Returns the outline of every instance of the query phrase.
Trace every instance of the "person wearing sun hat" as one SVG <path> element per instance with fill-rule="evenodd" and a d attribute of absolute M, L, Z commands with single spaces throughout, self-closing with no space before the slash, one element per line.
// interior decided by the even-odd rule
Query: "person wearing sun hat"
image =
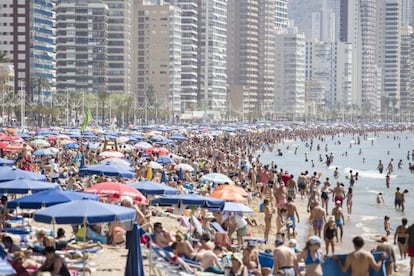
<path fill-rule="evenodd" d="M 246 276 L 248 275 L 248 271 L 247 267 L 243 264 L 242 260 L 235 254 L 232 254 L 231 257 L 231 267 L 228 268 L 229 270 L 228 276 Z"/>
<path fill-rule="evenodd" d="M 305 276 L 323 276 L 322 265 L 322 256 L 319 250 L 321 245 L 321 239 L 317 236 L 311 236 L 307 241 L 305 247 L 302 251 L 297 258 L 297 262 L 303 259 L 305 264 Z"/>

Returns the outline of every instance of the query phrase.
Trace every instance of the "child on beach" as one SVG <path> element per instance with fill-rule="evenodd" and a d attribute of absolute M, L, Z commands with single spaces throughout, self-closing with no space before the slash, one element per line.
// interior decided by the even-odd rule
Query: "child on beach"
<path fill-rule="evenodd" d="M 386 233 L 387 238 L 391 233 L 391 229 L 390 218 L 389 216 L 385 216 L 384 219 L 384 229 Z"/>
<path fill-rule="evenodd" d="M 381 204 L 385 202 L 384 201 L 383 195 L 380 191 L 380 193 L 378 193 L 376 200 L 377 204 Z"/>

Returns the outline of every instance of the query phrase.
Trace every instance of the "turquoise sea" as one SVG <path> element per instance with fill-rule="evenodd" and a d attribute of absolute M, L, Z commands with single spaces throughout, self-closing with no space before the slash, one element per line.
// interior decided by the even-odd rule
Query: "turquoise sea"
<path fill-rule="evenodd" d="M 414 133 L 408 132 L 397 132 L 393 133 L 369 133 L 366 138 L 360 137 L 360 144 L 357 144 L 358 135 L 341 135 L 325 137 L 324 141 L 314 139 L 312 151 L 306 144 L 310 144 L 310 140 L 306 141 L 294 140 L 285 140 L 283 144 L 275 145 L 273 151 L 257 152 L 261 155 L 260 161 L 266 165 L 273 161 L 277 164 L 278 168 L 282 168 L 297 177 L 301 172 L 308 170 L 311 174 L 315 171 L 321 174 L 321 183 L 329 176 L 333 187 L 339 181 L 344 183 L 347 191 L 350 181 L 345 177 L 349 175 L 349 169 L 359 173 L 359 178 L 353 186 L 354 200 L 352 216 L 347 218 L 346 221 L 344 241 L 349 241 L 353 235 L 361 235 L 368 240 L 375 240 L 379 234 L 384 234 L 383 220 L 385 215 L 391 216 L 391 224 L 394 230 L 401 222 L 401 218 L 407 217 L 409 226 L 414 222 L 414 174 L 409 173 L 408 164 L 414 160 L 407 160 L 407 153 L 414 150 Z M 394 193 L 397 185 L 402 191 L 406 188 L 409 192 L 406 196 L 406 208 L 404 212 L 394 209 Z M 380 174 L 377 169 L 378 161 L 382 160 L 385 169 L 392 158 L 394 159 L 394 172 L 391 176 L 391 184 L 389 189 L 386 188 L 385 179 L 386 173 Z M 333 153 L 334 158 L 329 169 L 324 162 L 319 161 L 320 154 L 325 162 L 325 155 Z M 376 197 L 379 192 L 383 192 L 385 204 L 376 204 Z M 338 167 L 340 174 L 337 180 L 333 177 L 334 167 Z M 283 156 L 276 156 L 277 149 L 282 149 Z M 403 169 L 397 169 L 399 160 L 403 162 Z M 308 157 L 308 162 L 305 161 L 305 152 Z M 330 201 L 329 210 L 334 206 Z M 311 159 L 316 166 L 312 167 Z M 320 145 L 320 150 L 315 149 Z M 327 144 L 327 151 L 324 150 Z M 296 146 L 297 150 L 295 155 Z"/>

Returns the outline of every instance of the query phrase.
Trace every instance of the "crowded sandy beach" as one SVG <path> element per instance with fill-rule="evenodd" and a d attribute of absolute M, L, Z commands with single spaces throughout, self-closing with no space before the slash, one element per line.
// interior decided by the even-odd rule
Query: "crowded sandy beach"
<path fill-rule="evenodd" d="M 281 124 L 255 124 L 257 125 L 189 126 L 174 127 L 154 126 L 124 130 L 106 130 L 93 127 L 83 131 L 55 128 L 39 129 L 22 132 L 12 128 L 3 130 L 0 136 L 0 169 L 2 257 L 15 275 L 78 275 L 85 273 L 96 275 L 139 275 L 127 270 L 130 250 L 126 236 L 130 232 L 132 223 L 136 222 L 141 230 L 136 237 L 141 250 L 136 266 L 143 266 L 145 275 L 340 275 L 338 271 L 350 272 L 354 275 L 368 275 L 368 269 L 382 273 L 369 275 L 410 275 L 410 262 L 414 257 L 414 219 L 411 183 L 414 159 L 412 126 L 404 124 L 333 124 L 329 125 Z M 117 214 L 112 217 L 89 213 L 81 221 L 71 217 L 83 209 L 98 210 L 105 207 Z M 78 200 L 95 202 L 83 208 Z M 62 195 L 69 199 L 59 201 Z"/>

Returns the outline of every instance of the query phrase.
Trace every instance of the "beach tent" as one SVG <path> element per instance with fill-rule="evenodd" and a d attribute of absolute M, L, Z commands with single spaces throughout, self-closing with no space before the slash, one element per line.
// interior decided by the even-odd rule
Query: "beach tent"
<path fill-rule="evenodd" d="M 135 221 L 136 215 L 135 209 L 100 202 L 92 200 L 85 199 L 83 200 L 76 200 L 65 203 L 55 205 L 35 212 L 33 217 L 35 221 L 49 224 L 53 223 L 58 224 L 72 224 L 79 225 L 87 223 L 88 224 L 93 224 L 118 221 Z"/>
<path fill-rule="evenodd" d="M 230 184 L 234 184 L 234 182 L 227 176 L 223 174 L 219 173 L 208 173 L 210 174 L 203 175 L 201 178 L 202 181 L 207 182 L 211 182 L 217 184 L 222 184 L 226 183 Z"/>
<path fill-rule="evenodd" d="M 47 179 L 45 175 L 40 174 L 28 171 L 26 171 L 19 169 L 15 167 L 3 166 L 4 167 L 0 167 L 0 182 L 4 182 L 13 180 L 22 179 L 26 179 L 40 181 L 46 181 Z"/>
<path fill-rule="evenodd" d="M 131 230 L 126 232 L 126 245 L 128 252 L 125 270 L 124 276 L 143 276 L 145 275 L 144 271 L 143 258 L 141 251 L 140 237 L 143 231 L 138 230 L 138 224 L 134 223 Z"/>
<path fill-rule="evenodd" d="M 98 164 L 79 169 L 79 174 L 80 176 L 91 175 L 100 175 L 111 176 L 127 178 L 134 178 L 135 174 L 132 168 L 127 166 L 119 165 L 115 163 L 109 162 L 104 163 L 106 164 Z"/>
<path fill-rule="evenodd" d="M 34 209 L 39 209 L 43 207 L 48 207 L 54 205 L 72 201 L 75 200 L 89 199 L 94 200 L 98 200 L 100 196 L 93 194 L 86 193 L 67 191 L 56 190 L 49 190 L 43 191 L 30 195 L 8 202 L 8 207 L 11 208 Z"/>
<path fill-rule="evenodd" d="M 224 206 L 224 202 L 223 200 L 206 197 L 195 194 L 186 194 L 182 195 L 177 195 L 163 196 L 159 198 L 152 200 L 152 203 L 164 206 L 178 205 L 182 204 L 183 205 L 191 205 L 200 206 L 205 208 L 209 208 L 222 209 Z"/>
<path fill-rule="evenodd" d="M 26 194 L 27 193 L 31 192 L 35 192 L 52 189 L 56 189 L 60 186 L 59 185 L 55 183 L 46 182 L 42 181 L 38 181 L 26 179 L 16 179 L 18 180 L 13 180 L 0 183 L 0 193 Z"/>
<path fill-rule="evenodd" d="M 161 195 L 165 194 L 170 195 L 174 195 L 178 194 L 178 190 L 172 187 L 159 183 L 151 181 L 138 181 L 140 182 L 135 182 L 130 184 L 130 187 L 131 186 L 138 190 L 142 193 L 149 195 Z"/>

